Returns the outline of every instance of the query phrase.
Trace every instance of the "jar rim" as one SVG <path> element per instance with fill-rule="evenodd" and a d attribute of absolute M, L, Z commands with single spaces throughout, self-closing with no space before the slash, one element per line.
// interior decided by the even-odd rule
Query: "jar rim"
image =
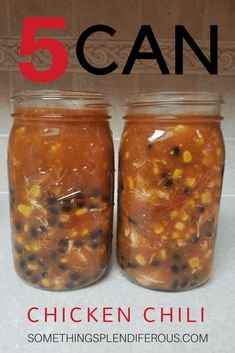
<path fill-rule="evenodd" d="M 36 98 L 43 99 L 81 99 L 105 101 L 105 94 L 102 92 L 87 91 L 65 90 L 19 90 L 14 92 L 12 97 L 10 98 L 13 99 L 32 99 Z"/>
<path fill-rule="evenodd" d="M 201 92 L 197 91 L 193 92 L 175 91 L 169 91 L 164 92 L 147 92 L 139 93 L 132 95 L 126 104 L 126 107 L 133 108 L 148 106 L 177 104 L 178 105 L 209 105 L 222 104 L 224 103 L 222 95 L 220 93 L 208 92 Z"/>

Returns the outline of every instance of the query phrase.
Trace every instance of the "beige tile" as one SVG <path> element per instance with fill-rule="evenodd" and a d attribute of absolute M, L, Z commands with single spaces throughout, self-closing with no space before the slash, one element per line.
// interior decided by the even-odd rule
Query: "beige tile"
<path fill-rule="evenodd" d="M 10 7 L 10 35 L 21 35 L 23 22 L 24 17 L 65 17 L 67 25 L 65 30 L 60 29 L 46 30 L 42 30 L 38 31 L 38 34 L 43 36 L 48 35 L 52 35 L 53 37 L 60 36 L 70 36 L 72 33 L 72 9 L 71 0 L 49 0 L 45 1 L 37 0 L 8 0 Z"/>
<path fill-rule="evenodd" d="M 140 6 L 141 0 L 130 0 L 126 1 L 108 0 L 73 0 L 74 27 L 74 31 L 76 38 L 83 31 L 90 26 L 100 24 L 105 24 L 111 26 L 118 32 L 115 34 L 115 38 L 123 38 L 121 39 L 135 38 L 141 24 L 141 10 Z M 99 34 L 95 37 L 102 37 Z M 105 37 L 107 38 L 107 34 Z"/>
<path fill-rule="evenodd" d="M 10 92 L 9 73 L 4 71 L 0 71 L 0 134 L 8 134 L 10 129 L 12 120 L 10 116 L 11 110 Z"/>
<path fill-rule="evenodd" d="M 4 0 L 0 2 L 0 36 L 6 36 L 8 34 L 7 17 L 7 12 L 6 1 Z"/>
<path fill-rule="evenodd" d="M 138 74 L 139 82 L 139 92 L 143 92 L 164 91 L 195 91 L 199 89 L 198 82 L 198 77 L 195 75 L 174 75 L 148 74 Z"/>
<path fill-rule="evenodd" d="M 111 122 L 111 126 L 114 136 L 117 137 L 121 134 L 123 127 L 123 117 L 125 109 L 124 105 L 126 100 L 131 94 L 136 93 L 137 87 L 137 76 L 133 74 L 126 76 L 119 74 L 112 74 L 105 76 L 99 76 L 88 74 L 74 73 L 73 87 L 75 90 L 92 91 L 104 92 L 108 95 L 110 102 L 112 106 L 110 112 L 112 117 Z"/>
<path fill-rule="evenodd" d="M 12 94 L 14 91 L 23 90 L 35 90 L 52 89 L 67 90 L 71 90 L 72 88 L 72 73 L 68 72 L 63 75 L 58 79 L 55 81 L 48 83 L 39 83 L 30 81 L 25 79 L 21 73 L 17 72 L 12 72 L 11 74 L 12 88 Z"/>
<path fill-rule="evenodd" d="M 205 39 L 209 39 L 209 26 L 213 24 L 218 25 L 219 33 L 219 40 L 224 40 L 228 41 L 231 40 L 235 40 L 235 0 L 225 0 L 221 1 L 211 0 L 205 0 L 204 24 L 203 27 L 203 36 Z"/>
<path fill-rule="evenodd" d="M 154 31 L 156 38 L 170 38 L 174 41 L 175 25 L 184 25 L 190 34 L 196 39 L 201 39 L 202 35 L 203 13 L 205 0 L 154 0 L 156 1 L 148 0 L 142 0 L 142 23 L 151 25 L 151 26 Z"/>

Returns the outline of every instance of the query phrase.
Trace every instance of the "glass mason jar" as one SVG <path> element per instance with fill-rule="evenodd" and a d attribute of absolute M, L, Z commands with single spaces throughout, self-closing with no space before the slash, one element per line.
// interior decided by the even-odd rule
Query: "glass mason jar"
<path fill-rule="evenodd" d="M 117 256 L 120 267 L 127 277 L 138 284 L 152 289 L 170 291 L 179 291 L 194 288 L 206 282 L 210 276 L 213 259 L 224 166 L 224 145 L 220 125 L 221 120 L 220 111 L 222 101 L 221 97 L 213 93 L 155 93 L 144 94 L 134 97 L 128 106 L 125 128 L 121 139 L 119 165 L 119 210 Z"/>
<path fill-rule="evenodd" d="M 102 94 L 67 91 L 34 91 L 20 93 L 14 97 L 14 121 L 9 140 L 8 159 L 13 255 L 16 272 L 20 277 L 33 286 L 50 290 L 68 290 L 83 287 L 99 279 L 105 272 L 109 264 L 111 252 L 113 204 L 113 145 L 109 123 L 108 106 Z"/>

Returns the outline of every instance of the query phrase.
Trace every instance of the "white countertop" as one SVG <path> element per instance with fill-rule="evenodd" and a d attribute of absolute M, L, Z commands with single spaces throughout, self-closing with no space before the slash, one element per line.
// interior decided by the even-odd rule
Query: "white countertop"
<path fill-rule="evenodd" d="M 55 350 L 60 353 L 91 352 L 93 349 L 96 353 L 113 352 L 157 352 L 166 353 L 171 352 L 180 353 L 189 352 L 212 353 L 220 352 L 231 353 L 235 351 L 234 331 L 235 321 L 233 310 L 235 306 L 235 297 L 234 293 L 235 283 L 235 216 L 234 197 L 224 196 L 222 202 L 213 276 L 209 282 L 203 286 L 194 290 L 178 293 L 168 293 L 152 291 L 138 286 L 128 281 L 120 272 L 114 258 L 109 273 L 99 282 L 94 285 L 80 290 L 68 292 L 50 292 L 32 288 L 20 280 L 14 272 L 11 253 L 11 243 L 9 225 L 8 195 L 3 192 L 0 196 L 1 232 L 0 266 L 2 275 L 1 286 L 0 315 L 0 342 L 1 352 L 8 353 L 15 353 L 20 352 L 29 353 L 50 352 Z M 27 343 L 27 336 L 29 332 L 42 334 L 57 333 L 134 333 L 197 333 L 208 334 L 209 339 L 207 343 L 71 343 Z M 121 307 L 125 310 L 129 305 L 132 315 L 132 323 L 110 323 L 61 323 L 29 323 L 27 317 L 27 311 L 31 306 L 36 307 L 53 309 L 53 307 L 70 309 L 74 307 L 81 307 L 85 313 L 86 307 L 98 307 L 97 312 L 103 308 L 113 306 L 113 313 L 117 307 Z M 156 307 L 155 316 L 158 321 L 160 307 L 169 308 L 190 307 L 194 316 L 198 317 L 198 312 L 201 307 L 205 307 L 205 323 L 145 323 L 142 314 L 145 307 Z M 42 315 L 37 315 L 41 319 Z"/>

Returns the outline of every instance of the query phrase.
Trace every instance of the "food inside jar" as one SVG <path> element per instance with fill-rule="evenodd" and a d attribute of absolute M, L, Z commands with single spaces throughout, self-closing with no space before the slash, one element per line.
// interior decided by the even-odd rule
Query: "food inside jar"
<path fill-rule="evenodd" d="M 35 110 L 27 110 L 27 116 L 33 116 L 29 119 L 16 119 L 10 138 L 9 149 L 9 171 L 11 214 L 14 260 L 17 273 L 30 284 L 41 288 L 53 290 L 68 290 L 83 287 L 95 281 L 103 275 L 108 266 L 111 254 L 113 187 L 113 149 L 109 126 L 107 121 L 99 121 L 97 116 L 92 116 L 88 119 L 77 112 L 71 121 L 47 120 L 33 121 Z M 60 115 L 65 112 L 57 111 Z"/>
<path fill-rule="evenodd" d="M 223 141 L 218 121 L 212 122 L 213 117 L 206 119 L 200 116 L 192 118 L 179 116 L 174 120 L 161 122 L 156 118 L 155 122 L 145 121 L 144 117 L 138 121 L 138 117 L 128 120 L 123 134 L 120 148 L 119 169 L 119 209 L 117 257 L 123 272 L 132 280 L 143 286 L 155 289 L 170 291 L 184 290 L 196 287 L 207 281 L 210 275 L 212 265 L 224 165 L 224 150 Z"/>

